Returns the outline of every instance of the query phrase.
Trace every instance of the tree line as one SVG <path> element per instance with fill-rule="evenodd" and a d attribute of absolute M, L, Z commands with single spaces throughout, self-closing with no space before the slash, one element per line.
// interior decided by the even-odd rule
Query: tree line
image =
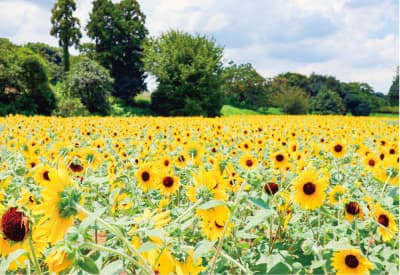
<path fill-rule="evenodd" d="M 156 76 L 157 88 L 151 95 L 151 108 L 155 115 L 174 116 L 200 115 L 205 116 L 219 116 L 223 103 L 257 110 L 263 112 L 269 107 L 277 107 L 290 114 L 318 113 L 325 114 L 344 114 L 349 112 L 355 115 L 368 115 L 372 112 L 398 112 L 398 100 L 399 74 L 398 69 L 387 95 L 376 92 L 366 83 L 351 82 L 346 84 L 332 76 L 313 74 L 307 76 L 292 72 L 283 73 L 271 78 L 264 78 L 249 64 L 223 63 L 223 49 L 212 38 L 199 34 L 194 35 L 177 30 L 171 30 L 156 37 L 149 37 L 149 33 L 145 26 L 145 16 L 136 0 L 122 0 L 114 4 L 111 0 L 94 0 L 87 24 L 82 28 L 78 18 L 74 16 L 76 5 L 74 0 L 58 0 L 53 6 L 50 20 L 51 26 L 50 34 L 58 39 L 59 47 L 53 47 L 43 43 L 28 43 L 24 45 L 16 45 L 7 39 L 0 37 L 0 116 L 12 113 L 71 116 L 72 115 L 112 115 L 112 102 L 119 102 L 127 106 L 135 106 L 134 97 L 147 89 L 145 81 L 148 73 Z M 91 40 L 89 43 L 81 43 L 83 30 Z M 79 55 L 70 55 L 69 50 L 73 46 L 79 51 Z"/>

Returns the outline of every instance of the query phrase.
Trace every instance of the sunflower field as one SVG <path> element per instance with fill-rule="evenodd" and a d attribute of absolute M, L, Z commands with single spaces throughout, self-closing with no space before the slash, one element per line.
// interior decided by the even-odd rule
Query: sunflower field
<path fill-rule="evenodd" d="M 191 117 L 187 118 L 118 118 L 78 117 L 72 118 L 10 116 L 0 118 L 0 274 L 284 274 L 399 274 L 399 177 L 398 122 L 388 118 L 325 116 L 258 116 L 210 118 Z"/>

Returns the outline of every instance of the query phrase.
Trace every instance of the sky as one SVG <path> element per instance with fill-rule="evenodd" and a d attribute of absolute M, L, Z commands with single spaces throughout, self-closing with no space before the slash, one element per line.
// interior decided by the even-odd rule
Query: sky
<path fill-rule="evenodd" d="M 344 82 L 356 81 L 369 83 L 377 92 L 387 93 L 394 77 L 399 61 L 399 2 L 394 0 L 217 0 L 139 0 L 140 6 L 146 17 L 146 25 L 151 36 L 157 36 L 171 29 L 178 29 L 194 34 L 199 33 L 214 39 L 217 45 L 224 47 L 224 62 L 233 61 L 238 64 L 249 63 L 264 77 L 269 78 L 284 72 L 295 72 L 308 75 L 314 72 L 318 74 L 331 75 Z M 50 28 L 50 11 L 56 0 L 0 0 L 0 37 L 5 37 L 18 44 L 30 42 L 43 42 L 56 46 L 58 41 L 49 34 Z M 91 9 L 92 0 L 75 0 L 77 5 L 76 15 L 80 20 L 82 27 L 86 25 Z M 150 83 L 150 89 L 154 88 L 154 83 Z M 83 41 L 88 41 L 87 35 Z"/>

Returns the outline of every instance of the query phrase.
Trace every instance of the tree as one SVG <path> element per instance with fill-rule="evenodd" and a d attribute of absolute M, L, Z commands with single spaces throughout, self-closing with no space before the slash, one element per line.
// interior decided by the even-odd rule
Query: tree
<path fill-rule="evenodd" d="M 313 73 L 309 76 L 310 86 L 309 87 L 311 94 L 311 96 L 316 96 L 321 90 L 328 89 L 335 92 L 344 99 L 345 94 L 345 90 L 341 82 L 334 77 L 333 76 L 321 75 L 320 75 Z"/>
<path fill-rule="evenodd" d="M 55 96 L 49 86 L 45 66 L 45 61 L 26 47 L 19 47 L 13 44 L 6 39 L 0 39 L 0 115 L 5 115 L 9 113 L 36 114 L 50 115 L 56 104 Z"/>
<path fill-rule="evenodd" d="M 304 75 L 298 73 L 286 72 L 288 73 L 280 74 L 279 77 L 287 78 L 287 83 L 288 87 L 295 87 L 300 88 L 304 91 L 311 95 L 310 81 L 308 77 Z"/>
<path fill-rule="evenodd" d="M 280 93 L 274 97 L 274 105 L 281 108 L 285 113 L 292 114 L 307 114 L 309 107 L 309 101 L 307 92 L 302 89 L 298 87 L 289 87 L 284 91 Z"/>
<path fill-rule="evenodd" d="M 313 104 L 313 109 L 319 113 L 324 114 L 344 114 L 345 112 L 345 107 L 343 101 L 343 99 L 335 92 L 331 90 L 326 88 L 322 88 L 317 95 L 313 99 L 312 106 Z"/>
<path fill-rule="evenodd" d="M 346 109 L 356 116 L 367 116 L 371 113 L 372 107 L 367 96 L 367 95 L 364 94 L 360 92 L 351 92 L 346 95 L 346 96 L 344 101 L 346 105 Z"/>
<path fill-rule="evenodd" d="M 112 79 L 110 76 L 108 71 L 96 62 L 85 57 L 79 62 L 72 67 L 71 70 L 67 75 L 65 82 L 65 89 L 67 92 L 67 97 L 78 97 L 91 113 L 95 113 L 103 115 L 109 114 L 110 110 L 110 106 L 108 101 L 108 97 L 112 88 Z"/>
<path fill-rule="evenodd" d="M 388 93 L 389 100 L 391 105 L 394 106 L 398 106 L 399 104 L 399 67 L 397 67 L 397 71 L 396 75 L 393 80 Z"/>
<path fill-rule="evenodd" d="M 52 35 L 59 39 L 59 45 L 63 50 L 63 54 L 64 72 L 68 72 L 70 67 L 69 58 L 69 47 L 75 45 L 77 48 L 79 45 L 79 41 L 82 36 L 80 29 L 79 19 L 73 16 L 73 13 L 76 9 L 76 5 L 74 0 L 58 0 L 54 5 L 52 9 L 52 13 L 51 20 L 52 27 L 50 33 Z"/>
<path fill-rule="evenodd" d="M 156 113 L 163 115 L 171 115 L 178 116 L 189 115 L 218 116 L 223 103 L 222 100 L 223 95 L 221 91 L 222 77 L 221 79 L 223 49 L 217 46 L 215 42 L 204 36 L 197 35 L 193 35 L 179 31 L 172 30 L 155 39 L 151 39 L 145 49 L 145 68 L 157 78 L 158 87 L 152 95 L 152 106 Z"/>
<path fill-rule="evenodd" d="M 63 71 L 62 50 L 59 48 L 50 46 L 44 43 L 36 42 L 38 43 L 33 43 L 29 42 L 24 46 L 30 49 L 34 52 L 42 57 L 46 61 L 47 65 L 47 70 L 50 83 L 54 85 L 58 82 L 62 81 L 63 77 Z"/>
<path fill-rule="evenodd" d="M 250 63 L 237 65 L 232 62 L 231 61 L 230 66 L 224 68 L 223 73 L 223 83 L 222 90 L 229 103 L 236 105 L 240 105 L 255 108 L 261 107 L 267 105 L 267 92 L 266 79 L 259 74 L 252 66 Z"/>
<path fill-rule="evenodd" d="M 95 58 L 101 65 L 110 70 L 111 76 L 115 79 L 114 86 L 113 95 L 128 101 L 132 99 L 136 95 L 147 88 L 144 81 L 146 77 L 142 60 L 143 54 L 143 49 L 142 44 L 148 32 L 145 26 L 145 15 L 141 12 L 139 4 L 136 0 L 124 0 L 115 4 L 108 0 L 94 0 L 93 6 L 88 23 L 86 27 L 89 37 L 94 40 Z"/>

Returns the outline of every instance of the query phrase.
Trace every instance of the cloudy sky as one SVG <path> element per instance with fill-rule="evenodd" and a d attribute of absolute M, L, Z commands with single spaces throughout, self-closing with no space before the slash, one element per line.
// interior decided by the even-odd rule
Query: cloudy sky
<path fill-rule="evenodd" d="M 397 0 L 251 0 L 247 1 L 237 0 L 138 0 L 146 17 L 146 25 L 153 37 L 170 29 L 178 29 L 193 33 L 205 34 L 215 39 L 218 44 L 224 47 L 225 62 L 232 60 L 237 63 L 251 63 L 264 77 L 271 77 L 280 73 L 290 71 L 308 75 L 313 72 L 332 75 L 343 81 L 352 81 L 367 82 L 377 91 L 387 93 L 399 62 L 399 5 Z M 0 37 L 6 37 L 18 44 L 33 41 L 39 41 L 57 45 L 57 40 L 49 35 L 50 25 L 50 11 L 56 0 L 0 0 Z M 93 0 L 76 0 L 77 6 L 76 16 L 80 18 L 82 27 L 86 24 Z"/>

